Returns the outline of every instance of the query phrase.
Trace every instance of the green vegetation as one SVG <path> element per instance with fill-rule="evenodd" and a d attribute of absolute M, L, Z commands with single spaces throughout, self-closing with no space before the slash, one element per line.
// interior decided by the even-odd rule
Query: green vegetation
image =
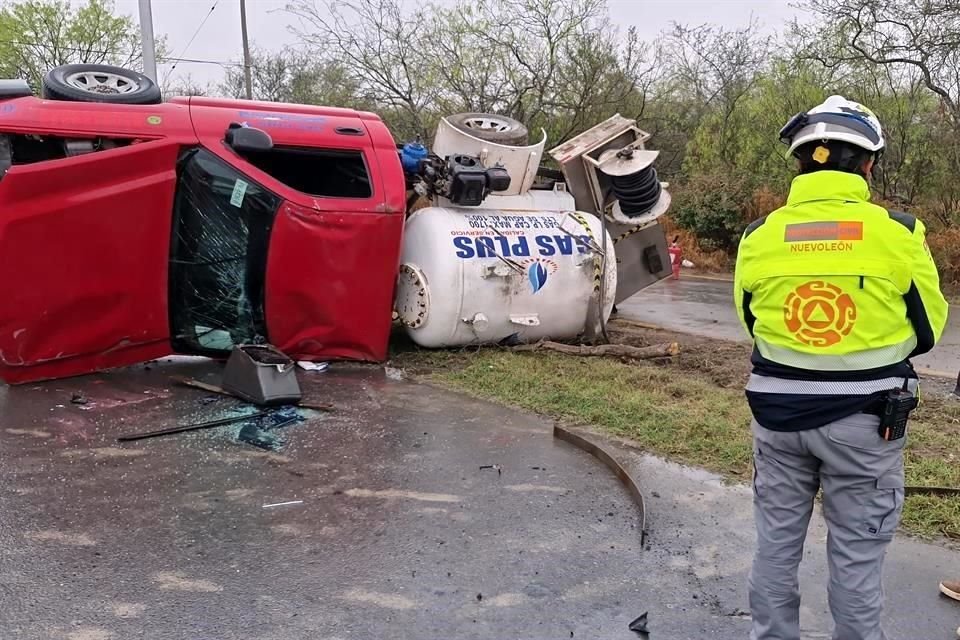
<path fill-rule="evenodd" d="M 131 16 L 116 16 L 113 0 L 89 0 L 77 8 L 64 0 L 28 0 L 15 3 L 4 3 L 0 10 L 0 78 L 25 78 L 37 92 L 42 78 L 51 68 L 65 64 L 80 63 L 107 64 L 136 69 L 140 68 L 142 59 L 139 25 Z M 163 56 L 165 49 L 162 38 L 158 43 L 158 56 Z"/>
<path fill-rule="evenodd" d="M 662 151 L 656 166 L 662 179 L 670 181 L 675 198 L 673 214 L 688 255 L 700 268 L 728 271 L 739 233 L 752 220 L 782 203 L 795 169 L 776 138 L 781 126 L 793 115 L 838 92 L 871 106 L 884 124 L 888 147 L 873 183 L 876 201 L 916 213 L 928 224 L 930 243 L 946 286 L 960 290 L 960 156 L 960 88 L 955 71 L 960 63 L 960 25 L 955 8 L 904 0 L 878 4 L 869 0 L 802 0 L 803 24 L 761 25 L 757 20 L 736 28 L 705 24 L 672 24 L 652 41 L 642 41 L 635 30 L 620 28 L 622 6 L 602 0 L 458 0 L 442 3 L 408 3 L 401 0 L 291 0 L 287 7 L 300 42 L 279 51 L 253 46 L 252 74 L 254 98 L 351 107 L 380 113 L 401 142 L 418 135 L 429 141 L 441 116 L 462 111 L 498 112 L 526 122 L 535 138 L 544 128 L 552 147 L 617 112 L 632 118 L 653 135 L 648 146 Z M 88 0 L 76 6 L 62 0 L 28 0 L 0 7 L 0 75 L 27 77 L 35 86 L 49 67 L 69 62 L 101 62 L 137 67 L 141 56 L 134 18 L 114 15 L 113 0 Z M 227 68 L 223 82 L 202 88 L 181 77 L 168 93 L 241 95 L 240 67 Z"/>

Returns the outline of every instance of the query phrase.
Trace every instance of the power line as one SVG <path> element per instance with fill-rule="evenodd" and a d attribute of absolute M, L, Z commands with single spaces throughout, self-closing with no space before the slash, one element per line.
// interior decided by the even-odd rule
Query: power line
<path fill-rule="evenodd" d="M 216 8 L 220 0 L 215 0 L 210 9 L 201 21 L 199 25 L 181 52 L 180 57 L 184 56 Z M 165 84 L 169 77 L 176 68 L 180 60 L 177 60 L 166 73 L 163 82 Z"/>
<path fill-rule="evenodd" d="M 223 61 L 183 58 L 178 58 L 162 57 L 157 60 L 163 62 L 174 62 L 174 67 L 179 63 L 213 64 L 225 67 L 242 67 L 245 65 L 241 62 Z"/>
<path fill-rule="evenodd" d="M 219 65 L 223 67 L 244 66 L 241 62 L 189 58 L 166 56 L 158 57 L 158 62 L 175 64 L 182 63 L 209 64 Z M 101 55 L 107 56 L 112 55 L 125 55 L 127 52 L 108 50 L 100 50 L 76 47 L 58 47 L 59 50 L 64 52 L 83 53 Z M 0 40 L 0 44 L 6 44 L 18 46 L 50 47 L 45 43 L 10 40 Z"/>

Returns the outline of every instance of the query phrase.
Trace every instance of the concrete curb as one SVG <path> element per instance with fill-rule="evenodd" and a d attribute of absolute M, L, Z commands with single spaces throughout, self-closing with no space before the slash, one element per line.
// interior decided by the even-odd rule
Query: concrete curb
<path fill-rule="evenodd" d="M 555 422 L 553 432 L 554 437 L 575 446 L 597 458 L 607 466 L 622 483 L 636 503 L 640 513 L 641 546 L 645 548 L 647 533 L 645 501 L 636 481 L 621 463 L 606 449 L 598 442 L 595 436 L 581 431 L 574 431 Z"/>
<path fill-rule="evenodd" d="M 690 279 L 711 281 L 733 283 L 735 279 L 731 276 L 702 274 L 688 274 L 684 275 L 681 271 L 680 279 Z"/>

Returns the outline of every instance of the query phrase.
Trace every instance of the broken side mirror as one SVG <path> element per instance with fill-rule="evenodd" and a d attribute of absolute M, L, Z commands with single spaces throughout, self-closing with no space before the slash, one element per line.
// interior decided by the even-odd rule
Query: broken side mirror
<path fill-rule="evenodd" d="M 266 131 L 232 122 L 225 133 L 225 142 L 229 146 L 236 152 L 241 154 L 255 152 L 263 152 L 270 151 L 273 147 L 273 142 L 271 137 Z"/>

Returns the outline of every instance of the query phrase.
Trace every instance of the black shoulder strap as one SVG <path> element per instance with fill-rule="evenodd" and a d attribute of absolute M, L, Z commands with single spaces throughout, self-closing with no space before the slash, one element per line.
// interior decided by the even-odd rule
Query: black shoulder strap
<path fill-rule="evenodd" d="M 748 225 L 744 233 L 744 238 L 748 237 L 765 223 L 767 219 L 767 216 L 763 216 L 763 217 L 759 219 L 754 221 Z"/>
<path fill-rule="evenodd" d="M 912 233 L 915 231 L 917 221 L 916 217 L 908 213 L 892 211 L 888 211 L 888 214 L 891 219 L 901 224 L 905 227 Z"/>

